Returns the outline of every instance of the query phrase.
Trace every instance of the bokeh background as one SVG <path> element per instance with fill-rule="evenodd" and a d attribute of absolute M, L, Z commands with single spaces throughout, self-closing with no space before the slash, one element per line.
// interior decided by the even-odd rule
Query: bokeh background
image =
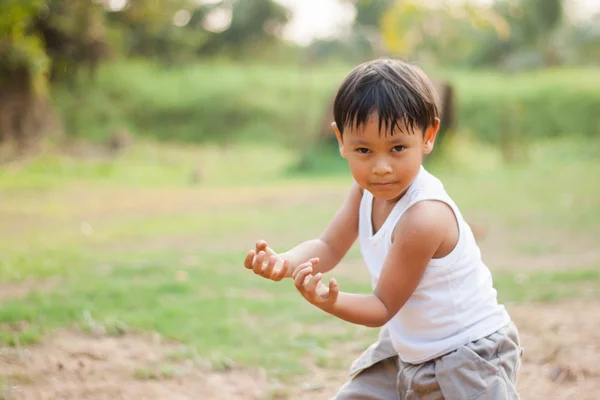
<path fill-rule="evenodd" d="M 344 76 L 358 63 L 377 57 L 397 57 L 419 64 L 434 81 L 443 112 L 442 131 L 425 167 L 441 178 L 472 227 L 499 294 L 520 329 L 525 350 L 519 384 L 522 399 L 596 399 L 600 390 L 600 95 L 600 3 L 595 0 L 1 0 L 0 5 L 0 399 L 327 399 L 345 380 L 350 363 L 375 339 L 378 331 L 338 321 L 306 303 L 290 282 L 266 282 L 243 268 L 243 257 L 262 238 L 279 252 L 320 234 L 339 206 L 352 180 L 344 160 L 338 154 L 330 126 L 333 95 Z M 343 290 L 369 293 L 369 278 L 356 245 L 329 277 L 336 277 Z"/>

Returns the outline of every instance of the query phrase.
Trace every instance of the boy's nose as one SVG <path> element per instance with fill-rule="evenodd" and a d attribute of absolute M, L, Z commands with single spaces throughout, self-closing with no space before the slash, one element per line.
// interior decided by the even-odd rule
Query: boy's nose
<path fill-rule="evenodd" d="M 391 173 L 392 171 L 391 165 L 387 160 L 383 159 L 379 159 L 378 161 L 377 159 L 373 168 L 373 173 L 377 175 L 383 175 Z"/>

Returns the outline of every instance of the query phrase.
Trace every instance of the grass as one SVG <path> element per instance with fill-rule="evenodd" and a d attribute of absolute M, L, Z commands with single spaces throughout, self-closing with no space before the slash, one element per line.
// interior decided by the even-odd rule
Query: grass
<path fill-rule="evenodd" d="M 166 188 L 195 186 L 197 181 L 203 186 L 212 187 L 238 185 L 242 181 L 264 184 L 277 178 L 278 173 L 289 161 L 292 152 L 278 147 L 261 144 L 245 145 L 242 151 L 233 147 L 229 150 L 216 146 L 195 146 L 173 145 L 161 147 L 154 143 L 140 139 L 127 153 L 126 157 L 92 156 L 84 156 L 76 158 L 66 158 L 54 153 L 54 144 L 46 144 L 47 150 L 26 164 L 16 164 L 0 169 L 0 190 L 14 189 L 16 193 L 47 188 L 54 189 L 60 186 L 92 182 L 96 185 L 114 187 Z M 269 156 L 264 161 L 257 163 L 264 156 Z"/>
<path fill-rule="evenodd" d="M 347 368 L 331 351 L 340 344 L 355 343 L 366 346 L 375 338 L 376 331 L 349 325 L 321 313 L 298 296 L 291 282 L 275 283 L 261 280 L 243 269 L 241 260 L 256 239 L 265 238 L 277 249 L 284 249 L 304 239 L 318 235 L 343 199 L 350 178 L 339 174 L 318 176 L 293 169 L 303 154 L 279 148 L 171 147 L 142 142 L 118 159 L 87 161 L 46 155 L 0 172 L 2 199 L 0 230 L 7 233 L 0 243 L 0 291 L 28 280 L 58 280 L 50 290 L 33 291 L 23 298 L 6 298 L 0 304 L 0 343 L 11 345 L 37 342 L 51 328 L 69 326 L 116 335 L 133 330 L 149 330 L 184 343 L 189 352 L 209 361 L 216 370 L 234 364 L 263 366 L 275 377 L 287 379 L 305 372 L 305 361 L 329 368 Z M 565 247 L 578 238 L 600 237 L 600 187 L 585 177 L 598 176 L 600 169 L 587 143 L 556 141 L 538 143 L 532 152 L 530 164 L 505 166 L 495 150 L 466 141 L 449 146 L 449 153 L 429 166 L 440 177 L 467 217 L 484 214 L 487 224 L 505 229 L 508 235 L 524 234 L 531 240 L 512 244 L 510 251 L 536 256 L 543 252 L 564 250 L 535 241 L 535 235 L 549 230 L 565 235 Z M 598 265 L 579 265 L 563 271 L 531 271 L 517 267 L 510 271 L 495 271 L 494 278 L 502 302 L 551 301 L 573 298 L 600 298 Z M 369 292 L 370 284 L 362 280 L 365 271 L 345 271 L 337 277 L 343 290 Z M 137 379 L 161 379 L 175 374 L 168 366 L 163 370 L 134 370 Z M 187 180 L 191 169 L 199 166 L 205 170 L 204 179 L 195 184 Z M 342 171 L 344 165 L 326 155 L 318 160 Z M 346 259 L 361 260 L 356 245 Z M 19 331 L 10 327 L 25 322 Z M 353 268 L 351 263 L 339 268 Z"/>
<path fill-rule="evenodd" d="M 495 286 L 499 293 L 500 301 L 514 303 L 529 301 L 530 302 L 550 302 L 573 298 L 600 299 L 600 272 L 596 269 L 574 269 L 570 271 L 547 271 L 528 273 L 516 273 L 498 272 L 494 274 Z"/>
<path fill-rule="evenodd" d="M 505 225 L 512 227 L 527 225 L 559 229 L 566 229 L 566 232 L 597 231 L 597 222 L 600 217 L 599 198 L 600 185 L 583 177 L 600 173 L 600 166 L 597 162 L 596 152 L 600 147 L 600 141 L 570 141 L 566 139 L 535 142 L 528 151 L 529 161 L 524 163 L 506 166 L 499 161 L 493 162 L 493 155 L 486 154 L 485 150 L 473 149 L 480 154 L 473 154 L 474 161 L 487 157 L 487 161 L 479 164 L 483 166 L 466 170 L 463 164 L 480 165 L 468 159 L 468 152 L 463 151 L 463 159 L 441 160 L 440 165 L 430 168 L 437 174 L 441 176 L 451 195 L 467 210 L 489 212 L 503 220 Z M 457 139 L 453 146 L 464 146 Z M 459 153 L 450 149 L 449 154 Z"/>

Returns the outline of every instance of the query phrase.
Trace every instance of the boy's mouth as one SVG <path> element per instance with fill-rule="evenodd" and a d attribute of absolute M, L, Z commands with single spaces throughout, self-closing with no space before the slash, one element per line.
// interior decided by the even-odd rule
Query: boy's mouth
<path fill-rule="evenodd" d="M 371 183 L 372 186 L 384 188 L 386 187 L 390 187 L 396 184 L 396 182 L 383 182 L 379 183 Z"/>

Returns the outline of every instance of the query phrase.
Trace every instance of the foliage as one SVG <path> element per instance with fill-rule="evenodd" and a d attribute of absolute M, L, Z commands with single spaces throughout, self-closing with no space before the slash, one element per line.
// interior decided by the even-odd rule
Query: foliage
<path fill-rule="evenodd" d="M 369 27 L 377 29 L 380 27 L 380 22 L 383 14 L 390 9 L 390 7 L 394 4 L 395 0 L 358 0 L 354 2 L 356 10 L 355 25 L 364 28 Z"/>
<path fill-rule="evenodd" d="M 207 55 L 223 53 L 234 59 L 245 58 L 254 55 L 265 47 L 277 42 L 277 35 L 281 33 L 283 26 L 287 23 L 290 16 L 287 9 L 281 5 L 271 0 L 246 0 L 233 2 L 223 1 L 219 6 L 215 7 L 215 11 L 224 11 L 230 15 L 230 24 L 224 31 L 211 34 L 208 39 L 206 44 L 199 49 L 200 54 Z"/>
<path fill-rule="evenodd" d="M 9 78 L 9 71 L 25 68 L 31 77 L 35 88 L 40 92 L 45 91 L 46 87 L 45 77 L 49 70 L 50 60 L 44 49 L 44 44 L 39 36 L 30 32 L 29 27 L 34 15 L 42 11 L 44 5 L 42 0 L 4 0 L 0 5 L 0 59 L 4 61 L 0 65 L 0 80 Z"/>
<path fill-rule="evenodd" d="M 477 45 L 477 40 L 472 39 L 482 33 L 491 33 L 495 38 L 506 39 L 510 34 L 510 29 L 505 19 L 495 11 L 488 7 L 469 2 L 458 4 L 449 4 L 433 6 L 424 6 L 421 2 L 411 1 L 398 1 L 382 16 L 381 25 L 381 32 L 388 50 L 393 54 L 412 59 L 433 59 L 443 60 L 455 65 L 460 64 Z"/>
<path fill-rule="evenodd" d="M 362 35 L 370 44 L 369 48 L 361 48 L 363 59 L 389 54 L 429 65 L 475 68 L 480 67 L 490 67 L 508 70 L 523 70 L 558 65 L 577 64 L 597 65 L 600 61 L 597 21 L 600 15 L 585 21 L 572 21 L 564 17 L 566 10 L 572 4 L 564 0 L 494 0 L 491 6 L 472 0 L 457 2 L 445 0 L 436 0 L 425 2 L 410 0 L 352 0 L 357 12 L 352 34 L 343 39 L 349 47 L 355 40 L 354 35 Z M 338 43 L 333 43 L 339 54 L 354 63 L 354 54 L 338 50 L 344 48 Z"/>
<path fill-rule="evenodd" d="M 45 92 L 50 81 L 67 84 L 63 89 L 72 90 L 82 71 L 87 71 L 87 82 L 94 78 L 99 65 L 107 59 L 117 56 L 151 58 L 169 66 L 196 60 L 199 55 L 225 53 L 236 57 L 244 53 L 253 57 L 260 53 L 257 48 L 270 46 L 277 41 L 276 36 L 288 19 L 287 10 L 272 0 L 224 1 L 211 5 L 203 5 L 191 0 L 126 0 L 120 9 L 114 9 L 115 4 L 106 0 L 6 0 L 0 3 L 0 81 L 19 81 L 9 88 L 5 86 L 0 89 L 0 99 L 32 99 L 15 105 L 0 104 L 0 143 L 13 139 L 23 145 L 25 137 L 38 138 L 43 134 L 41 127 L 49 125 L 39 117 L 34 120 L 30 116 L 42 114 L 38 97 Z M 218 34 L 207 31 L 205 23 L 211 12 L 224 7 L 231 9 L 232 21 L 224 31 Z M 192 104 L 182 106 L 190 108 Z"/>
<path fill-rule="evenodd" d="M 345 66 L 309 69 L 253 64 L 242 65 L 220 62 L 207 62 L 190 66 L 175 67 L 168 70 L 140 62 L 110 63 L 101 70 L 95 84 L 82 86 L 71 92 L 61 89 L 56 90 L 56 105 L 67 124 L 68 131 L 75 136 L 88 139 L 105 140 L 118 128 L 125 127 L 135 134 L 170 141 L 198 142 L 269 141 L 299 145 L 316 136 L 326 105 L 335 89 L 351 67 Z M 548 70 L 540 73 L 458 72 L 443 70 L 428 72 L 453 83 L 457 97 L 458 132 L 471 131 L 477 136 L 493 143 L 501 143 L 504 134 L 508 133 L 525 138 L 571 135 L 600 136 L 599 119 L 591 117 L 600 107 L 600 76 L 594 70 L 573 69 L 569 70 Z M 79 113 L 70 112 L 77 106 Z"/>
<path fill-rule="evenodd" d="M 600 12 L 589 20 L 579 25 L 565 27 L 560 31 L 562 40 L 560 43 L 562 51 L 566 53 L 564 58 L 566 63 L 579 65 L 583 64 L 600 65 Z"/>
<path fill-rule="evenodd" d="M 547 66 L 563 63 L 559 50 L 560 45 L 556 38 L 560 27 L 568 25 L 563 25 L 563 0 L 551 0 L 547 1 L 531 0 L 495 0 L 494 9 L 507 23 L 510 27 L 511 33 L 510 37 L 501 39 L 489 36 L 482 38 L 477 47 L 477 58 L 473 60 L 474 65 L 495 65 L 502 66 L 512 69 L 521 69 L 534 67 Z"/>
<path fill-rule="evenodd" d="M 291 66 L 243 65 L 224 62 L 208 62 L 166 69 L 162 66 L 139 62 L 108 63 L 100 72 L 94 84 L 85 83 L 70 90 L 57 86 L 55 93 L 55 104 L 66 124 L 67 130 L 72 136 L 100 141 L 105 140 L 118 128 L 127 128 L 134 134 L 169 141 L 226 143 L 235 140 L 274 140 L 291 144 L 305 143 L 307 135 L 316 134 L 324 105 L 347 70 L 346 68 L 324 68 L 309 70 Z M 71 111 L 78 107 L 77 114 Z"/>
<path fill-rule="evenodd" d="M 510 136 L 522 144 L 542 138 L 562 136 L 569 137 L 579 135 L 590 138 L 600 138 L 600 119 L 594 116 L 600 107 L 600 75 L 597 70 L 557 70 L 517 74 L 503 73 L 455 74 L 447 77 L 455 83 L 458 99 L 459 125 L 461 129 L 473 132 L 476 136 L 493 143 L 500 144 Z"/>
<path fill-rule="evenodd" d="M 376 44 L 370 41 L 367 35 L 358 31 L 345 38 L 339 38 L 321 39 L 313 41 L 303 52 L 303 59 L 311 63 L 322 65 L 328 63 L 335 63 L 341 61 L 352 64 L 356 64 L 372 57 L 376 52 Z"/>
<path fill-rule="evenodd" d="M 106 13 L 107 26 L 111 31 L 111 41 L 113 45 L 118 47 L 118 52 L 126 56 L 141 56 L 157 60 L 166 64 L 193 59 L 194 51 L 206 41 L 206 32 L 195 25 L 187 27 L 197 6 L 191 0 L 156 0 L 152 1 L 130 0 L 129 5 L 122 10 Z"/>
<path fill-rule="evenodd" d="M 253 47 L 273 40 L 289 17 L 286 9 L 272 0 L 224 1 L 207 5 L 188 0 L 159 0 L 149 1 L 133 0 L 125 1 L 123 9 L 113 10 L 109 1 L 73 0 L 5 0 L 1 6 L 0 29 L 3 34 L 0 55 L 8 60 L 6 68 L 23 65 L 37 72 L 40 77 L 52 67 L 53 76 L 58 78 L 73 74 L 80 65 L 92 62 L 96 63 L 113 53 L 154 58 L 171 63 L 178 60 L 194 58 L 197 54 L 227 52 L 238 54 L 246 47 Z M 221 33 L 212 33 L 206 29 L 205 22 L 212 12 L 224 10 L 231 12 L 231 23 Z"/>

